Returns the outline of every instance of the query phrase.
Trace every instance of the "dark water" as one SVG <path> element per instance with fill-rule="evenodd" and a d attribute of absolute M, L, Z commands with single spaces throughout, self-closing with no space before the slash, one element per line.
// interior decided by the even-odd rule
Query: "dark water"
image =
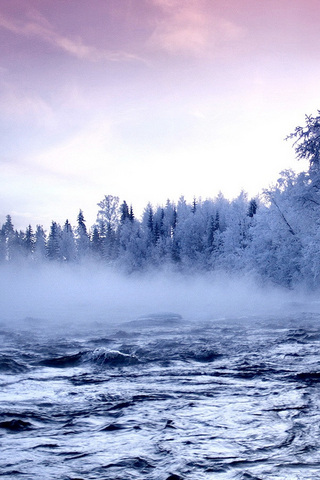
<path fill-rule="evenodd" d="M 94 324 L 87 328 L 56 329 L 55 333 L 42 332 L 40 323 L 32 322 L 18 329 L 5 326 L 1 327 L 0 385 L 0 476 L 4 479 L 113 479 L 154 479 L 158 480 L 201 479 L 320 479 L 320 319 L 318 315 L 300 315 L 296 317 L 236 319 L 190 324 L 173 315 L 157 316 L 114 327 Z"/>

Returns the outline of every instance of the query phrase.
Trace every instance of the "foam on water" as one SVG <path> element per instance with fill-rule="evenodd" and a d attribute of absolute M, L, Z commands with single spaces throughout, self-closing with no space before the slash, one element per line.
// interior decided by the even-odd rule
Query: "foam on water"
<path fill-rule="evenodd" d="M 66 333 L 42 331 L 34 327 L 21 332 L 7 327 L 0 331 L 5 368 L 0 373 L 1 396 L 0 400 L 1 476 L 5 479 L 113 479 L 187 480 L 268 478 L 286 480 L 302 478 L 317 479 L 320 462 L 320 414 L 318 393 L 320 354 L 320 317 L 315 314 L 264 318 L 235 318 L 224 321 L 192 322 L 171 314 L 146 315 L 135 322 L 84 328 Z"/>

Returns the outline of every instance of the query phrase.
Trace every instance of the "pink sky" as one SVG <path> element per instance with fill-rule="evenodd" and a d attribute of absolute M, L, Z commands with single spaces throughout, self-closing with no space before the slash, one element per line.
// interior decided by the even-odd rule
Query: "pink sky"
<path fill-rule="evenodd" d="M 17 228 L 39 223 L 47 227 L 53 219 L 63 223 L 67 217 L 74 224 L 79 208 L 83 209 L 90 226 L 95 220 L 97 204 L 106 194 L 117 195 L 133 205 L 139 214 L 148 201 L 163 204 L 168 197 L 175 201 L 183 194 L 189 201 L 193 196 L 214 197 L 220 190 L 229 198 L 234 198 L 243 187 L 252 197 L 277 179 L 279 171 L 285 168 L 306 168 L 295 162 L 293 148 L 282 139 L 303 121 L 305 113 L 315 113 L 319 107 L 320 49 L 320 5 L 318 0 L 131 0 L 11 0 L 0 4 L 0 28 L 1 44 L 0 83 L 1 129 L 3 133 L 0 158 L 3 182 L 0 201 L 0 222 L 10 213 Z"/>

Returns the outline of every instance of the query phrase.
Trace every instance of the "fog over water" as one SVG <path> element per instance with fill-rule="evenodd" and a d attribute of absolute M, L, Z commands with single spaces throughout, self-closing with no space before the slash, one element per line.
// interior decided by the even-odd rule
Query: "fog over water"
<path fill-rule="evenodd" d="M 170 272 L 157 272 L 125 276 L 108 269 L 90 265 L 49 265 L 18 268 L 12 265 L 1 269 L 0 368 L 0 474 L 2 479 L 65 480 L 232 480 L 265 479 L 284 480 L 317 479 L 320 466 L 320 416 L 319 412 L 320 316 L 317 295 L 260 285 L 251 278 L 232 278 L 216 274 L 183 275 Z"/>
<path fill-rule="evenodd" d="M 273 286 L 261 286 L 251 277 L 229 277 L 224 274 L 193 274 L 185 275 L 169 272 L 157 272 L 129 275 L 117 273 L 111 269 L 91 265 L 42 265 L 18 267 L 14 266 L 3 267 L 0 281 L 2 321 L 18 321 L 28 318 L 43 320 L 43 324 L 57 323 L 66 324 L 88 324 L 93 321 L 112 323 L 129 321 L 142 315 L 153 313 L 172 312 L 177 313 L 187 320 L 206 320 L 257 315 L 261 316 L 302 311 L 318 311 L 316 296 Z"/>

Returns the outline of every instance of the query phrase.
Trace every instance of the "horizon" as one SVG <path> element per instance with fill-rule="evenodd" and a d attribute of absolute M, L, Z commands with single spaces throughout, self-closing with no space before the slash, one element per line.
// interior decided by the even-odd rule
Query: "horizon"
<path fill-rule="evenodd" d="M 81 208 L 89 226 L 95 223 L 98 203 L 107 195 L 114 195 L 132 205 L 138 218 L 149 201 L 153 206 L 165 204 L 168 199 L 176 203 L 181 195 L 189 202 L 194 198 L 215 198 L 220 191 L 229 200 L 236 198 L 243 189 L 252 198 L 277 180 L 279 173 L 284 169 L 304 170 L 304 164 L 296 160 L 291 143 L 283 141 L 297 126 L 303 124 L 305 116 L 315 112 L 319 104 L 318 82 L 320 33 L 318 27 L 320 16 L 320 5 L 313 0 L 271 0 L 267 5 L 250 0 L 229 0 L 222 5 L 215 1 L 143 0 L 139 3 L 95 0 L 94 9 L 83 0 L 72 0 L 58 4 L 28 0 L 14 0 L 0 5 L 0 33 L 3 47 L 0 67 L 2 126 L 4 136 L 0 158 L 3 182 L 0 218 L 11 215 L 16 228 L 25 228 L 28 224 L 49 227 L 52 220 L 62 224 L 67 218 L 73 225 Z"/>

